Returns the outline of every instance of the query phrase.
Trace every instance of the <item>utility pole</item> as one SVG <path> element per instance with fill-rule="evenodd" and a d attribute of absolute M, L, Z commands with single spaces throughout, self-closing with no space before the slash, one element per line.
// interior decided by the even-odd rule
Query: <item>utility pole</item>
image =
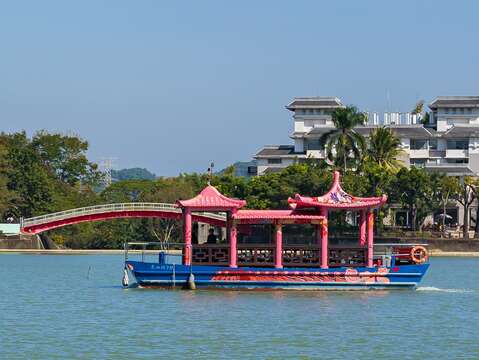
<path fill-rule="evenodd" d="M 105 186 L 106 187 L 110 186 L 112 182 L 112 171 L 113 165 L 115 161 L 118 159 L 111 157 L 105 157 L 101 159 L 100 168 L 100 170 L 103 174 L 103 182 Z"/>

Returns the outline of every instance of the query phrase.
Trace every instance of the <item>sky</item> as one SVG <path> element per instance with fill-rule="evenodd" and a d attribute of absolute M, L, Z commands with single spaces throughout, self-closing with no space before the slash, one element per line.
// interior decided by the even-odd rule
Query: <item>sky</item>
<path fill-rule="evenodd" d="M 161 176 L 173 176 L 183 172 L 204 172 L 212 160 L 217 170 L 237 161 L 248 161 L 264 144 L 291 144 L 292 113 L 284 108 L 295 96 L 337 96 L 346 104 L 353 104 L 367 111 L 410 111 L 420 98 L 428 102 L 438 95 L 479 95 L 479 1 L 427 1 L 413 0 L 391 1 L 272 1 L 172 1 L 120 0 L 44 1 L 0 0 L 0 131 L 10 132 L 24 130 L 30 135 L 41 129 L 78 135 L 89 141 L 89 158 L 99 163 L 103 157 L 115 157 L 114 168 L 145 167 Z"/>

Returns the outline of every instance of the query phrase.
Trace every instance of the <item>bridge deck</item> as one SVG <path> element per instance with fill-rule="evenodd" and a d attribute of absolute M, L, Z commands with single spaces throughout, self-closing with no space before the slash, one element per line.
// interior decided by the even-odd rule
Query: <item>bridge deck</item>
<path fill-rule="evenodd" d="M 117 203 L 113 204 L 98 205 L 87 207 L 68 210 L 24 219 L 21 224 L 21 230 L 23 233 L 36 234 L 48 230 L 72 224 L 84 222 L 98 221 L 119 218 L 159 217 L 160 218 L 181 219 L 181 210 L 175 204 L 163 203 Z M 226 216 L 221 214 L 202 212 L 204 213 L 195 213 L 193 216 L 194 220 L 219 226 L 225 226 Z"/>

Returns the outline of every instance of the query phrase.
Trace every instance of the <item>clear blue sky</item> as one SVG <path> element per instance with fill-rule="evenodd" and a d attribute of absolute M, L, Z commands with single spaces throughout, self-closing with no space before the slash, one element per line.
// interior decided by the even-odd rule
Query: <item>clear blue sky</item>
<path fill-rule="evenodd" d="M 239 160 L 248 160 L 263 144 L 288 143 L 292 127 L 291 113 L 283 107 L 295 96 L 336 96 L 365 110 L 384 110 L 389 106 L 386 95 L 389 90 L 392 110 L 410 111 L 417 99 L 429 100 L 438 95 L 479 95 L 479 1 L 167 1 L 39 1 L 0 1 L 0 131 L 27 130 L 29 134 L 39 129 L 71 131 L 90 141 L 90 156 L 94 161 L 106 156 L 118 157 L 117 167 L 146 167 L 159 175 L 175 175 L 180 172 L 203 171 L 211 160 L 220 168 Z"/>

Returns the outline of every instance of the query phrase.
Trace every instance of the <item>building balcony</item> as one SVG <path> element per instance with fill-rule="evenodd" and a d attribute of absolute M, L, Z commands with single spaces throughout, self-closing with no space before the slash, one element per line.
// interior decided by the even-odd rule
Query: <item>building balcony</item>
<path fill-rule="evenodd" d="M 460 149 L 447 149 L 446 152 L 446 158 L 465 158 L 469 157 L 469 152 L 468 150 Z"/>
<path fill-rule="evenodd" d="M 306 153 L 306 157 L 319 158 L 325 158 L 325 151 L 323 150 L 307 150 Z"/>
<path fill-rule="evenodd" d="M 429 150 L 429 158 L 442 158 L 446 157 L 446 150 Z"/>
<path fill-rule="evenodd" d="M 429 150 L 427 149 L 411 149 L 410 151 L 409 149 L 409 154 L 410 158 L 414 159 L 415 158 L 422 158 L 420 159 L 428 158 L 429 156 Z"/>
<path fill-rule="evenodd" d="M 458 164 L 450 163 L 433 163 L 427 162 L 424 166 L 426 170 L 438 172 L 456 176 L 466 176 L 474 175 L 474 172 L 470 169 L 469 164 L 465 164 L 457 163 Z"/>

